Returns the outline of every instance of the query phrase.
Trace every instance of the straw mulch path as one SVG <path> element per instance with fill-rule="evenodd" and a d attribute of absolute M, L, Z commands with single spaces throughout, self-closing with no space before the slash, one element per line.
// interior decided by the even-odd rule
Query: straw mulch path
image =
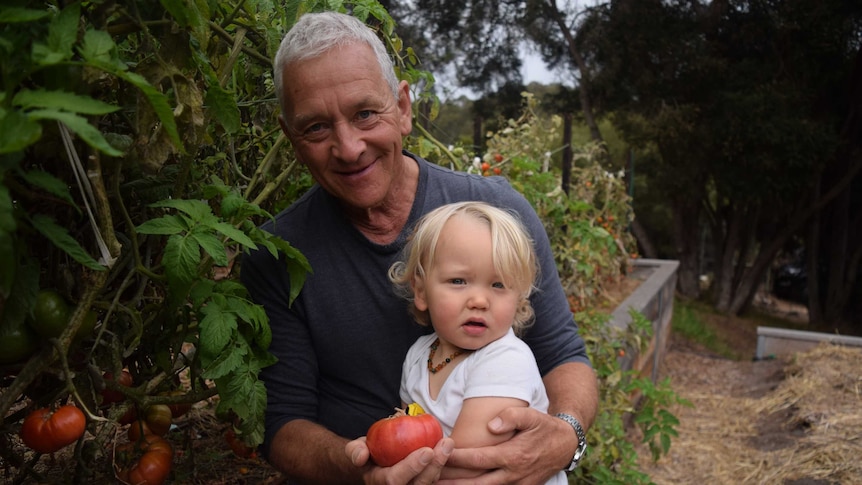
<path fill-rule="evenodd" d="M 737 361 L 714 356 L 674 338 L 661 370 L 662 376 L 670 376 L 673 387 L 679 395 L 692 403 L 693 407 L 677 406 L 671 411 L 682 421 L 678 427 L 679 437 L 673 439 L 670 453 L 653 464 L 645 447 L 639 450 L 642 468 L 656 484 L 766 484 L 801 485 L 862 484 L 862 349 L 825 344 L 789 359 L 765 361 Z"/>

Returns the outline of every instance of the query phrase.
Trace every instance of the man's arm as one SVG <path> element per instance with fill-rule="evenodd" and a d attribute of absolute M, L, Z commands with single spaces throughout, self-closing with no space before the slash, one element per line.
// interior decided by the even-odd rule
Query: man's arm
<path fill-rule="evenodd" d="M 512 439 L 496 446 L 470 449 L 456 449 L 449 458 L 447 466 L 487 470 L 494 470 L 478 478 L 470 479 L 468 483 L 542 483 L 569 464 L 578 446 L 577 436 L 569 424 L 552 415 L 561 412 L 575 416 L 586 430 L 594 422 L 598 404 L 598 391 L 595 373 L 590 366 L 580 363 L 569 363 L 560 365 L 545 376 L 544 381 L 550 402 L 549 413 L 543 413 L 531 408 L 508 408 L 488 423 L 491 433 L 507 434 L 514 430 L 518 431 Z M 445 483 L 453 484 L 466 482 L 440 480 Z"/>
<path fill-rule="evenodd" d="M 548 414 L 552 416 L 558 413 L 566 413 L 572 415 L 578 419 L 585 430 L 589 429 L 594 422 L 598 406 L 598 381 L 594 370 L 588 365 L 581 363 L 567 363 L 559 366 L 547 374 L 543 379 L 550 402 Z"/>
<path fill-rule="evenodd" d="M 268 460 L 271 465 L 292 479 L 305 483 L 362 483 L 361 469 L 352 465 L 344 450 L 348 440 L 333 433 L 322 426 L 307 420 L 295 419 L 285 424 L 278 430 L 271 443 Z"/>

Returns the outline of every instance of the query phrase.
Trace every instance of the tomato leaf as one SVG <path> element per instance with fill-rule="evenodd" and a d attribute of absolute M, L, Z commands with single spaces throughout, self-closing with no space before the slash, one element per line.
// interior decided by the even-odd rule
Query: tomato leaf
<path fill-rule="evenodd" d="M 257 249 L 256 244 L 244 233 L 232 225 L 223 222 L 219 222 L 208 226 L 248 248 Z"/>
<path fill-rule="evenodd" d="M 64 251 L 75 260 L 88 268 L 99 271 L 103 271 L 107 268 L 101 265 L 91 256 L 80 245 L 75 239 L 71 237 L 66 229 L 56 223 L 52 217 L 41 214 L 36 214 L 30 220 L 33 227 L 60 249 Z"/>
<path fill-rule="evenodd" d="M 150 204 L 150 207 L 173 208 L 188 215 L 194 222 L 201 222 L 207 220 L 213 216 L 212 210 L 208 204 L 199 200 L 175 199 L 167 199 Z"/>
<path fill-rule="evenodd" d="M 90 146 L 111 156 L 120 157 L 123 153 L 110 145 L 98 129 L 92 125 L 84 118 L 75 114 L 51 109 L 41 109 L 32 111 L 28 113 L 29 118 L 37 120 L 50 119 L 60 121 L 75 133 Z"/>
<path fill-rule="evenodd" d="M 237 329 L 237 320 L 235 314 L 226 310 L 223 305 L 220 305 L 217 298 L 215 298 L 201 310 L 204 316 L 200 323 L 200 342 L 202 355 L 214 356 L 222 352 L 229 344 L 233 335 Z"/>
<path fill-rule="evenodd" d="M 224 349 L 215 359 L 205 366 L 205 369 L 201 376 L 206 379 L 219 379 L 226 376 L 235 380 L 245 380 L 249 377 L 245 374 L 240 374 L 237 376 L 236 370 L 241 366 L 248 349 L 242 346 L 237 346 Z M 219 393 L 223 397 L 232 393 L 231 389 L 226 389 L 220 386 Z"/>
<path fill-rule="evenodd" d="M 189 228 L 185 221 L 185 219 L 176 215 L 166 215 L 160 218 L 148 220 L 136 227 L 136 231 L 143 234 L 162 235 L 169 235 L 178 234 L 188 230 Z"/>
<path fill-rule="evenodd" d="M 241 127 L 240 111 L 236 103 L 236 97 L 218 85 L 213 85 L 208 88 L 205 99 L 206 105 L 213 111 L 212 118 L 220 123 L 224 128 L 227 133 L 236 133 Z"/>
<path fill-rule="evenodd" d="M 200 247 L 193 239 L 176 234 L 170 236 L 166 245 L 163 258 L 163 262 L 168 280 L 177 285 L 177 289 L 183 289 L 188 287 L 197 274 L 197 266 L 200 262 Z"/>
<path fill-rule="evenodd" d="M 0 140 L 0 154 L 17 152 L 34 143 L 41 138 L 42 132 L 41 124 L 31 119 L 17 111 L 6 111 L 0 110 L 0 133 L 4 133 Z"/>
<path fill-rule="evenodd" d="M 45 10 L 39 10 L 16 7 L 0 9 L 0 23 L 6 24 L 11 23 L 20 23 L 31 22 L 40 19 L 50 14 Z"/>
<path fill-rule="evenodd" d="M 50 193 L 76 206 L 66 183 L 48 172 L 33 169 L 28 171 L 19 170 L 19 173 L 25 181 Z"/>
<path fill-rule="evenodd" d="M 119 107 L 86 96 L 82 96 L 72 93 L 64 91 L 49 91 L 41 89 L 39 90 L 23 90 L 18 92 L 13 99 L 13 105 L 20 106 L 25 109 L 30 108 L 48 108 L 62 111 L 93 115 L 98 115 L 107 114 L 118 110 Z"/>
<path fill-rule="evenodd" d="M 196 228 L 190 232 L 190 235 L 212 258 L 215 264 L 221 266 L 226 266 L 228 263 L 228 258 L 226 253 L 224 244 L 215 236 L 212 233 L 204 232 Z"/>

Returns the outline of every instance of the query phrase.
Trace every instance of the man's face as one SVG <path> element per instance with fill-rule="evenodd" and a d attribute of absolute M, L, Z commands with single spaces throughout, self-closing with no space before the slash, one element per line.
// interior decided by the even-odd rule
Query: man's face
<path fill-rule="evenodd" d="M 357 43 L 333 49 L 321 56 L 293 63 L 284 71 L 284 111 L 279 119 L 283 130 L 291 141 L 299 161 L 307 166 L 315 180 L 328 192 L 348 205 L 360 209 L 374 208 L 384 203 L 393 181 L 401 177 L 403 169 L 402 140 L 412 130 L 409 91 L 406 81 L 400 84 L 400 101 L 396 100 L 384 78 L 371 48 L 364 44 Z"/>

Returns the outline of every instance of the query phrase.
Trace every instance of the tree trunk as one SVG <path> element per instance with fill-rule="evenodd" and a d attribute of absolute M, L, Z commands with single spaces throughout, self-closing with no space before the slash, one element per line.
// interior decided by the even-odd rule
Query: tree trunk
<path fill-rule="evenodd" d="M 573 115 L 568 111 L 564 116 L 563 145 L 564 147 L 562 155 L 562 188 L 567 195 L 569 194 L 571 179 L 571 173 L 573 157 L 572 142 L 572 131 Z"/>
<path fill-rule="evenodd" d="M 647 258 L 654 259 L 658 259 L 658 253 L 646 230 L 637 218 L 632 221 L 630 229 L 632 233 L 637 241 L 641 255 Z"/>
<path fill-rule="evenodd" d="M 823 320 L 823 309 L 820 297 L 819 280 L 816 276 L 820 249 L 821 212 L 817 212 L 812 217 L 809 227 L 805 245 L 806 251 L 806 265 L 808 273 L 807 286 L 808 299 L 807 303 L 809 319 L 809 324 L 814 325 L 820 324 Z M 813 199 L 815 200 L 820 196 L 821 182 L 821 175 L 819 174 L 815 177 L 814 184 L 814 194 Z"/>
<path fill-rule="evenodd" d="M 698 253 L 698 234 L 700 206 L 696 204 L 691 204 L 688 200 L 674 199 L 672 203 L 672 209 L 674 213 L 673 228 L 677 257 L 680 263 L 678 271 L 678 289 L 681 295 L 687 298 L 695 299 L 700 296 Z"/>
<path fill-rule="evenodd" d="M 847 286 L 850 271 L 855 273 L 856 269 L 850 265 L 849 242 L 850 231 L 848 225 L 850 214 L 850 191 L 847 190 L 830 205 L 828 214 L 830 222 L 829 227 L 830 234 L 826 241 L 828 258 L 827 282 L 823 318 L 826 323 L 835 323 L 840 319 L 848 302 L 852 288 Z M 808 274 L 808 279 L 819 279 L 819 266 L 809 267 Z"/>
<path fill-rule="evenodd" d="M 595 120 L 590 93 L 590 84 L 591 80 L 590 71 L 585 61 L 576 46 L 574 37 L 566 24 L 562 14 L 557 7 L 555 0 L 549 0 L 547 3 L 548 10 L 559 27 L 562 34 L 565 39 L 568 51 L 572 60 L 578 68 L 580 74 L 580 78 L 578 84 L 579 98 L 585 121 L 590 131 L 591 139 L 595 141 L 603 141 L 598 125 Z"/>
<path fill-rule="evenodd" d="M 474 156 L 481 157 L 483 151 L 484 143 L 484 138 L 482 133 L 483 127 L 483 118 L 480 116 L 475 116 L 473 122 L 473 136 L 474 152 Z"/>
<path fill-rule="evenodd" d="M 721 253 L 720 259 L 715 262 L 722 269 L 716 272 L 716 279 L 714 283 L 716 288 L 714 305 L 717 310 L 722 313 L 726 312 L 729 307 L 734 291 L 734 286 L 735 264 L 740 264 L 734 261 L 740 245 L 740 224 L 735 212 L 732 212 L 727 225 L 727 231 L 724 238 L 722 238 Z"/>

